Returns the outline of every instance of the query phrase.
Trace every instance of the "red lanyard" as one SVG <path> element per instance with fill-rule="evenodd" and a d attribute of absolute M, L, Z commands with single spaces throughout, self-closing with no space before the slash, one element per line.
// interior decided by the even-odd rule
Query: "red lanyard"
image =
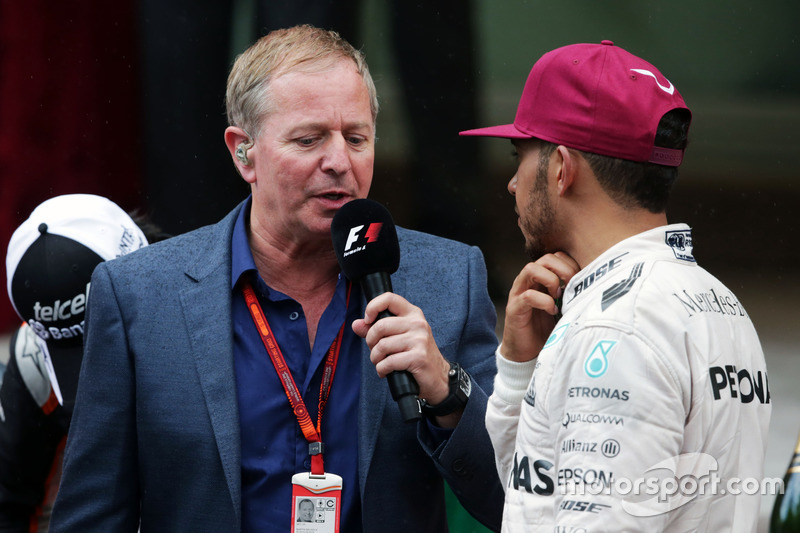
<path fill-rule="evenodd" d="M 320 389 L 317 421 L 316 428 L 311 419 L 307 408 L 285 360 L 253 289 L 249 281 L 245 281 L 242 288 L 246 303 L 263 343 L 274 366 L 286 393 L 288 399 L 302 431 L 309 444 L 309 452 L 311 456 L 311 473 L 315 475 L 324 475 L 324 469 L 322 453 L 324 449 L 321 440 L 321 423 L 323 411 L 330 392 L 338 360 L 346 319 L 342 325 L 337 336 L 327 352 Z M 349 304 L 351 286 L 348 282 L 345 313 Z"/>

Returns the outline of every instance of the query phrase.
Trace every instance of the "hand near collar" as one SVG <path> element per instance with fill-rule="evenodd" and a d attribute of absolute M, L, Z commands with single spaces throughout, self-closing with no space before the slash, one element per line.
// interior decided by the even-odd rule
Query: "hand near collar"
<path fill-rule="evenodd" d="M 562 295 L 564 286 L 580 269 L 579 265 L 569 256 L 561 251 L 553 254 L 546 254 L 534 262 L 527 264 L 516 278 L 509 293 L 506 309 L 502 342 L 500 350 L 503 357 L 511 361 L 522 362 L 529 361 L 537 357 L 552 331 L 557 321 L 557 316 L 560 312 L 557 302 Z"/>

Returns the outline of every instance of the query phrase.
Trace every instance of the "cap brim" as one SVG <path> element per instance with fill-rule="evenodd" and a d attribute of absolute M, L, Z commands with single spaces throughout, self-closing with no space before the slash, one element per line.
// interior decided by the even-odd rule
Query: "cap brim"
<path fill-rule="evenodd" d="M 493 137 L 515 139 L 527 139 L 532 138 L 532 135 L 522 132 L 515 127 L 514 124 L 506 124 L 497 126 L 475 129 L 458 132 L 460 136 L 472 136 Z"/>

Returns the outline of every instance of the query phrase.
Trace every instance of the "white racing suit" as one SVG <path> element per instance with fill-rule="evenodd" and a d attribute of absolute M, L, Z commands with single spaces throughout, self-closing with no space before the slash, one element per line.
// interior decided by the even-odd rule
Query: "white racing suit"
<path fill-rule="evenodd" d="M 755 531 L 759 515 L 761 483 L 771 405 L 765 360 L 754 326 L 735 294 L 694 262 L 690 227 L 680 224 L 657 228 L 624 240 L 611 248 L 572 278 L 564 290 L 561 317 L 537 359 L 528 363 L 511 363 L 498 354 L 498 372 L 486 419 L 506 493 L 503 532 L 694 531 Z"/>

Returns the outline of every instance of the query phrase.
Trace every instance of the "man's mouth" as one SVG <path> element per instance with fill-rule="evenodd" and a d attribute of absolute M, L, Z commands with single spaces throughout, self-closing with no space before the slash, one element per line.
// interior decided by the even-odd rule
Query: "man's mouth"
<path fill-rule="evenodd" d="M 346 195 L 339 193 L 329 193 L 321 195 L 321 197 L 330 200 L 338 200 L 344 197 Z"/>

